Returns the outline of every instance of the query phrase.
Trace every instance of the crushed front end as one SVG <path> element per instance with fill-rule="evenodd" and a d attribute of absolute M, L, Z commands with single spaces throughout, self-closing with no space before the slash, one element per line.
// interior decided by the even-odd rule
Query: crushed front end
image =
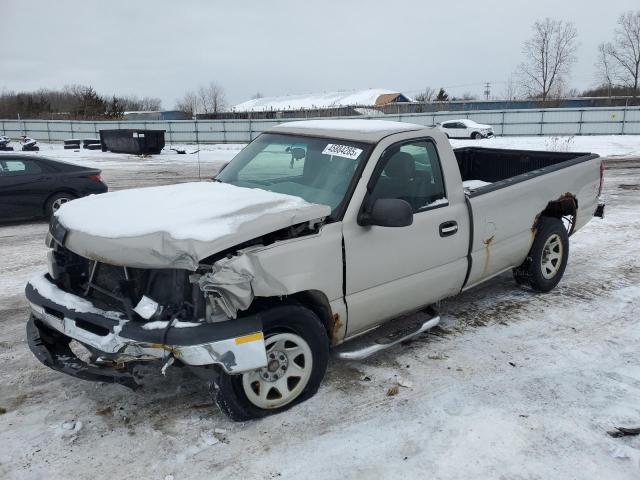
<path fill-rule="evenodd" d="M 64 247 L 64 233 L 54 220 L 48 238 L 48 273 L 33 277 L 24 290 L 31 307 L 31 315 L 27 325 L 27 336 L 30 349 L 41 362 L 51 368 L 83 379 L 121 384 L 131 388 L 139 386 L 135 368 L 142 363 L 157 362 L 159 367 L 177 363 L 191 368 L 199 375 L 214 378 L 218 372 L 233 374 L 261 368 L 267 365 L 260 312 L 244 311 L 235 319 L 216 306 L 221 303 L 214 292 L 201 290 L 199 279 L 211 272 L 211 266 L 195 272 L 179 269 L 144 269 L 123 267 L 81 257 Z M 74 341 L 85 349 L 81 359 L 75 352 Z"/>

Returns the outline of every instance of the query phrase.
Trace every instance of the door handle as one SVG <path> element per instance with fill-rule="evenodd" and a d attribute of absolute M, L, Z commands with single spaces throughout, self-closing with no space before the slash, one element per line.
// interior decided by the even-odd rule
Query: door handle
<path fill-rule="evenodd" d="M 439 227 L 439 233 L 441 237 L 445 237 L 453 235 L 458 231 L 458 225 L 456 221 L 448 221 L 441 223 Z"/>

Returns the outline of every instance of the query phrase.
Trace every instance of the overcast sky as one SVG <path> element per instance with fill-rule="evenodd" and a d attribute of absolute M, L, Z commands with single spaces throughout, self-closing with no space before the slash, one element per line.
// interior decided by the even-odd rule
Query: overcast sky
<path fill-rule="evenodd" d="M 480 95 L 485 81 L 491 82 L 494 93 L 501 94 L 506 80 L 521 60 L 522 43 L 530 34 L 533 20 L 547 16 L 576 23 L 580 47 L 569 85 L 584 89 L 595 84 L 594 66 L 598 42 L 609 40 L 620 12 L 640 7 L 638 0 L 459 0 L 438 2 L 419 0 L 370 1 L 296 0 L 240 1 L 88 0 L 0 0 L 0 91 L 61 87 L 67 84 L 93 85 L 102 94 L 129 94 L 160 97 L 168 110 L 185 91 L 213 80 L 225 88 L 229 104 L 240 103 L 259 91 L 268 96 L 299 93 L 370 88 L 387 88 L 413 94 L 427 86 L 440 87 L 458 95 L 468 91 Z"/>

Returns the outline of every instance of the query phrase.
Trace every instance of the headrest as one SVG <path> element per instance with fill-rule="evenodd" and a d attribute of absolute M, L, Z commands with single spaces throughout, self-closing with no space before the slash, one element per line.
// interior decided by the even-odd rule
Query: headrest
<path fill-rule="evenodd" d="M 413 156 L 405 152 L 396 152 L 389 160 L 383 171 L 387 176 L 392 178 L 407 179 L 413 178 L 415 171 L 415 162 Z"/>

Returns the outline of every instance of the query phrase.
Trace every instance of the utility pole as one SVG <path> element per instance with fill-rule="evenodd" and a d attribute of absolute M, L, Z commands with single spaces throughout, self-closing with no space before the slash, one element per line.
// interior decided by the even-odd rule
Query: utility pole
<path fill-rule="evenodd" d="M 490 82 L 486 82 L 485 85 L 484 96 L 485 94 L 485 99 L 488 100 L 490 99 L 491 87 L 491 86 Z"/>

